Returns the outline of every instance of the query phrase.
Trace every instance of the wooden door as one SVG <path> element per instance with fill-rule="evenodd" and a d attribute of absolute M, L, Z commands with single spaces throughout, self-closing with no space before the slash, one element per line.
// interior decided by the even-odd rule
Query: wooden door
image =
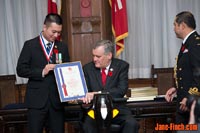
<path fill-rule="evenodd" d="M 83 65 L 91 61 L 92 61 L 92 49 L 96 41 L 100 40 L 101 39 L 110 39 L 110 41 L 112 37 L 111 18 L 111 13 L 110 9 L 109 0 L 63 0 L 62 3 L 62 10 L 61 14 L 64 22 L 63 23 L 63 29 L 62 38 L 64 42 L 67 42 L 69 49 L 71 60 L 72 61 L 81 61 L 82 65 Z"/>

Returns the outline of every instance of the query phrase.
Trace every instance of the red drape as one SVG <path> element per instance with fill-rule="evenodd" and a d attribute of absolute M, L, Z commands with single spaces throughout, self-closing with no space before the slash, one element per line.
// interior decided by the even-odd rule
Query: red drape
<path fill-rule="evenodd" d="M 126 4 L 126 0 L 109 0 L 111 6 L 112 18 L 112 31 L 115 38 L 116 48 L 116 56 L 119 56 L 120 54 L 124 49 L 124 40 L 128 35 L 128 26 L 127 17 Z"/>
<path fill-rule="evenodd" d="M 56 0 L 48 0 L 48 13 L 58 13 L 57 7 Z"/>

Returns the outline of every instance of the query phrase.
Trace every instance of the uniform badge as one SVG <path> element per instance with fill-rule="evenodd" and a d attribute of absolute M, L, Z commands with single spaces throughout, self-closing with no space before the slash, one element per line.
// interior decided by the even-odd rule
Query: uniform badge
<path fill-rule="evenodd" d="M 190 88 L 188 92 L 192 95 L 195 95 L 200 96 L 200 93 L 197 87 L 192 87 L 194 88 Z"/>

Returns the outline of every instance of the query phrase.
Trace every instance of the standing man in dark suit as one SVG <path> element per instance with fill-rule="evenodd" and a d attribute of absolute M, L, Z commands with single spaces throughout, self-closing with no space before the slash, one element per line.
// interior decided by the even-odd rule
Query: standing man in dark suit
<path fill-rule="evenodd" d="M 17 69 L 17 74 L 21 77 L 28 78 L 27 89 L 26 91 L 25 102 L 28 109 L 28 133 L 42 133 L 45 123 L 48 122 L 49 127 L 52 133 L 64 133 L 64 110 L 63 106 L 60 101 L 56 83 L 53 70 L 55 66 L 56 62 L 69 62 L 69 55 L 67 45 L 57 40 L 56 40 L 60 35 L 62 28 L 62 18 L 57 14 L 48 14 L 45 19 L 42 31 L 39 36 L 25 42 L 22 50 L 18 60 Z"/>
<path fill-rule="evenodd" d="M 189 120 L 189 110 L 187 106 L 186 107 L 186 102 L 189 95 L 193 95 L 200 96 L 200 43 L 200 37 L 196 31 L 195 32 L 196 24 L 195 19 L 192 13 L 191 13 L 187 11 L 184 11 L 178 14 L 177 13 L 174 23 L 174 30 L 176 34 L 177 38 L 179 38 L 183 40 L 182 44 L 183 43 L 177 58 L 177 62 L 175 67 L 174 70 L 176 87 L 173 87 L 168 90 L 165 97 L 168 102 L 172 101 L 175 95 L 177 95 L 177 104 L 176 119 L 176 123 L 180 123 L 187 124 Z"/>
<path fill-rule="evenodd" d="M 93 57 L 93 62 L 86 64 L 83 68 L 88 89 L 88 92 L 83 100 L 84 103 L 90 103 L 93 98 L 95 94 L 103 92 L 109 92 L 109 93 L 112 97 L 113 98 L 123 98 L 127 91 L 128 87 L 128 73 L 129 65 L 127 62 L 117 59 L 113 58 L 114 52 L 114 45 L 111 41 L 107 40 L 102 40 L 98 42 L 97 42 L 92 51 Z M 137 133 L 139 128 L 139 126 L 137 122 L 132 116 L 130 109 L 124 105 L 116 107 L 119 109 L 119 114 L 112 121 L 112 123 L 121 125 L 121 132 L 124 133 Z M 96 129 L 95 121 L 89 117 L 86 117 L 85 121 L 84 122 L 84 131 L 87 133 L 96 133 L 97 127 Z M 102 80 L 101 73 L 105 68 L 106 78 L 105 83 L 102 83 Z"/>

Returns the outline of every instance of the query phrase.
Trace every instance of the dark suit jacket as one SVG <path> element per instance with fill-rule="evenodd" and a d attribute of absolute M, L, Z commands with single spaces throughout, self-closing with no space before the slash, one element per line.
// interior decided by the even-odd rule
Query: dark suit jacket
<path fill-rule="evenodd" d="M 127 91 L 128 87 L 128 73 L 129 65 L 127 62 L 117 59 L 112 59 L 112 62 L 110 66 L 108 75 L 107 76 L 105 88 L 102 84 L 101 77 L 101 73 L 99 68 L 96 68 L 93 62 L 91 62 L 87 64 L 83 67 L 84 74 L 88 89 L 89 92 L 96 92 L 98 91 L 109 92 L 113 99 L 114 98 L 123 98 Z M 120 110 L 120 113 L 130 113 L 130 111 L 127 107 L 119 105 L 121 106 L 117 108 Z"/>
<path fill-rule="evenodd" d="M 194 32 L 188 37 L 184 45 L 185 45 L 185 47 L 183 51 L 180 50 L 178 57 L 176 71 L 175 70 L 176 75 L 175 80 L 176 80 L 177 90 L 177 97 L 178 103 L 185 97 L 187 97 L 190 93 L 191 95 L 191 89 L 196 88 L 197 88 L 197 92 L 195 95 L 199 93 L 200 89 L 200 37 L 197 32 Z M 194 93 L 193 91 L 192 93 Z"/>
<path fill-rule="evenodd" d="M 42 108 L 47 102 L 48 98 L 50 99 L 53 104 L 54 108 L 61 108 L 62 106 L 59 97 L 56 83 L 54 75 L 54 72 L 52 71 L 47 75 L 44 77 L 42 77 L 42 72 L 45 66 L 48 62 L 46 59 L 45 55 L 40 44 L 40 43 L 39 37 L 34 38 L 25 42 L 17 63 L 17 72 L 18 76 L 30 79 L 28 81 L 25 99 L 25 102 L 28 108 Z M 69 55 L 67 45 L 62 43 L 63 42 L 55 41 L 54 46 L 59 52 L 60 53 L 62 53 L 62 62 L 69 62 Z M 53 54 L 53 63 L 55 63 L 55 54 Z"/>

